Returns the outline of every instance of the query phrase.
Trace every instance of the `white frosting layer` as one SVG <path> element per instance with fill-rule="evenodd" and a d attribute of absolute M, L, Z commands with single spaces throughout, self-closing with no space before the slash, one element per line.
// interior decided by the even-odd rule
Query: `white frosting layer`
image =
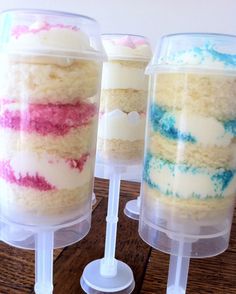
<path fill-rule="evenodd" d="M 224 69 L 224 63 L 221 62 L 223 61 L 217 60 L 212 56 L 211 55 L 206 53 L 202 55 L 203 56 L 197 54 L 193 51 L 188 51 L 180 54 L 177 54 L 166 59 L 165 63 L 171 65 L 178 65 L 182 66 L 191 65 L 191 66 L 202 65 L 205 67 L 221 69 Z"/>
<path fill-rule="evenodd" d="M 131 112 L 127 114 L 118 109 L 109 112 L 102 115 L 99 121 L 98 137 L 108 140 L 116 139 L 129 141 L 144 140 L 145 126 L 146 116 L 143 114 L 141 115 L 136 112 Z"/>
<path fill-rule="evenodd" d="M 78 169 L 70 167 L 69 161 L 68 163 L 63 159 L 55 156 L 44 153 L 45 154 L 38 154 L 31 152 L 18 152 L 10 161 L 10 165 L 14 172 L 16 178 L 22 176 L 27 176 L 25 175 L 34 176 L 38 175 L 45 178 L 46 181 L 57 189 L 74 189 L 78 187 L 82 186 L 90 181 L 92 176 L 91 171 L 92 163 L 92 159 L 88 158 L 83 167 L 83 169 L 80 173 Z"/>
<path fill-rule="evenodd" d="M 86 51 L 91 51 L 93 54 L 95 51 L 90 45 L 88 36 L 84 33 L 78 29 L 74 29 L 61 26 L 53 26 L 51 27 L 43 22 L 38 22 L 29 27 L 27 32 L 23 31 L 12 35 L 7 46 L 7 50 L 24 50 L 24 49 L 33 51 L 48 50 L 71 52 L 76 52 L 78 53 Z M 48 29 L 44 29 L 45 25 L 49 27 Z"/>
<path fill-rule="evenodd" d="M 217 181 L 212 179 L 216 171 L 212 169 L 206 169 L 202 168 L 195 172 L 192 172 L 192 170 L 185 171 L 181 169 L 178 165 L 175 165 L 174 171 L 167 163 L 163 165 L 161 161 L 157 163 L 157 159 L 153 157 L 150 162 L 149 167 L 149 175 L 151 182 L 155 183 L 159 188 L 161 192 L 168 195 L 169 194 L 182 198 L 192 198 L 195 194 L 201 199 L 211 196 L 210 197 L 220 196 L 224 197 L 232 195 L 235 193 L 236 179 L 236 175 L 234 175 L 227 188 L 222 191 L 222 188 Z"/>
<path fill-rule="evenodd" d="M 148 60 L 151 58 L 152 54 L 149 44 L 145 44 L 139 45 L 135 47 L 131 47 L 120 44 L 115 43 L 111 40 L 103 40 L 102 42 L 109 59 L 115 58 L 134 59 Z"/>
<path fill-rule="evenodd" d="M 165 52 L 163 56 L 158 60 L 158 64 L 167 65 L 182 66 L 202 68 L 211 69 L 223 70 L 227 69 L 234 70 L 236 69 L 236 49 L 231 39 L 231 47 L 229 43 L 218 42 L 216 38 L 209 43 L 206 39 L 205 45 L 198 47 L 193 47 L 187 50 L 183 50 L 175 51 L 176 48 L 174 46 Z M 155 62 L 153 59 L 153 66 Z"/>
<path fill-rule="evenodd" d="M 144 68 L 140 68 L 130 67 L 127 65 L 120 64 L 116 62 L 117 63 L 109 62 L 105 62 L 103 66 L 102 85 L 102 89 L 130 89 L 143 90 L 147 90 L 148 86 L 148 78 L 144 73 Z"/>
<path fill-rule="evenodd" d="M 187 133 L 194 137 L 197 143 L 207 146 L 208 145 L 225 146 L 229 145 L 234 137 L 232 133 L 228 133 L 221 122 L 212 117 L 205 117 L 193 114 L 186 113 L 182 112 L 176 112 L 175 115 L 176 122 L 175 125 L 178 130 L 182 133 Z"/>

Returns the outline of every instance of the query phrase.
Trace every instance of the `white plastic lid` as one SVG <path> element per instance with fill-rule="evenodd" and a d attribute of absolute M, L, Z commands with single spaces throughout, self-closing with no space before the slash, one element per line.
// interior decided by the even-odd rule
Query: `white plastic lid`
<path fill-rule="evenodd" d="M 41 10 L 26 10 L 16 9 L 2 12 L 0 16 L 0 51 L 10 53 L 53 55 L 64 55 L 77 58 L 80 57 L 86 59 L 96 59 L 105 60 L 105 53 L 101 41 L 98 24 L 94 19 L 85 16 L 74 14 L 55 11 Z"/>

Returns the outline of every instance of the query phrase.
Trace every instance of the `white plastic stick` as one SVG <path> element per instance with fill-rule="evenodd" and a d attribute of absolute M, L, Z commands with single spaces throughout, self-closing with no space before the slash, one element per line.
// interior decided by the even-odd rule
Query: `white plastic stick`
<path fill-rule="evenodd" d="M 115 276 L 117 272 L 117 262 L 115 258 L 116 241 L 117 233 L 118 211 L 119 205 L 120 183 L 120 174 L 114 171 L 110 178 L 109 186 L 108 209 L 106 220 L 107 224 L 106 231 L 105 250 L 104 257 L 102 260 L 100 268 L 100 274 L 104 276 Z"/>
<path fill-rule="evenodd" d="M 189 266 L 190 258 L 186 257 L 183 257 L 184 249 L 185 245 L 189 246 L 190 245 L 191 247 L 191 244 L 185 244 L 184 241 L 180 241 L 179 243 L 178 256 L 172 255 L 171 254 L 170 260 L 168 277 L 167 290 L 167 294 L 185 294 L 187 285 Z"/>
<path fill-rule="evenodd" d="M 53 258 L 54 236 L 54 232 L 52 231 L 41 231 L 37 234 L 36 238 L 35 261 L 35 293 L 38 294 L 52 294 L 53 292 Z"/>

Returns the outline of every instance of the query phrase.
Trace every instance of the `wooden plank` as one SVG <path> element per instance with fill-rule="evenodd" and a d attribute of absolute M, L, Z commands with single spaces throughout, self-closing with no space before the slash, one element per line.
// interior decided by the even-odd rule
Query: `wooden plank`
<path fill-rule="evenodd" d="M 1 242 L 0 247 L 0 263 L 1 267 L 0 272 L 0 293 L 3 294 L 13 293 L 16 294 L 21 294 L 30 293 L 30 291 L 34 282 L 34 252 L 23 250 L 18 249 L 7 245 Z"/>
<path fill-rule="evenodd" d="M 121 183 L 121 191 L 120 195 L 126 197 L 131 197 L 136 198 L 140 193 L 140 183 L 135 182 L 123 181 Z"/>
<path fill-rule="evenodd" d="M 19 249 L 1 242 L 0 243 L 0 294 L 7 294 L 12 293 L 17 294 L 30 293 L 32 288 L 34 284 L 34 251 Z M 54 260 L 59 256 L 63 249 L 54 250 Z"/>
<path fill-rule="evenodd" d="M 191 259 L 187 292 L 189 294 L 207 294 L 205 293 L 214 294 L 236 294 L 236 215 L 235 213 L 232 229 L 229 249 L 222 254 L 215 257 L 204 259 Z M 166 288 L 168 271 L 169 261 L 169 255 L 165 254 L 153 249 L 150 257 L 143 283 L 142 289 L 140 293 L 145 294 L 151 294 L 155 293 L 162 294 L 166 294 Z"/>
<path fill-rule="evenodd" d="M 96 196 L 103 197 L 107 197 L 108 195 L 108 189 L 109 181 L 107 180 L 102 179 L 98 178 L 95 178 L 94 191 Z"/>
<path fill-rule="evenodd" d="M 102 258 L 104 254 L 105 232 L 105 220 L 107 208 L 107 200 L 104 198 L 94 212 L 92 228 L 88 236 L 78 243 L 65 249 L 55 263 L 55 294 L 78 294 L 83 292 L 80 286 L 80 278 L 84 268 L 90 261 Z M 138 222 L 129 219 L 122 213 L 127 199 L 121 196 L 120 206 L 117 241 L 117 252 L 116 257 L 125 262 L 132 268 L 136 281 L 136 290 L 132 293 L 139 293 L 142 284 L 142 280 L 145 273 L 146 265 L 148 261 L 149 255 L 151 249 L 138 237 Z"/>

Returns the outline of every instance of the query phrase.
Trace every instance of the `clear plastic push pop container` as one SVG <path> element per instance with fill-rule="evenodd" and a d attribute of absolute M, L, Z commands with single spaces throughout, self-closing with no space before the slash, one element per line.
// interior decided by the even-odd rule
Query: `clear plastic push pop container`
<path fill-rule="evenodd" d="M 138 171 L 141 171 L 141 163 L 143 155 L 148 81 L 144 74 L 145 68 L 150 58 L 151 54 L 150 47 L 145 37 L 132 35 L 110 34 L 112 35 L 103 35 L 102 39 L 104 48 L 109 60 L 104 63 L 103 69 L 101 99 L 99 120 L 96 169 L 95 176 L 109 179 L 109 188 L 105 247 L 104 252 L 104 257 L 90 262 L 84 269 L 81 279 L 81 286 L 85 292 L 90 294 L 97 293 L 121 293 L 125 294 L 133 292 L 135 284 L 132 270 L 127 264 L 115 258 L 118 216 L 120 185 L 121 180 L 132 177 L 132 180 L 140 180 Z"/>
<path fill-rule="evenodd" d="M 151 57 L 151 51 L 150 46 L 146 38 L 142 36 L 118 34 L 108 34 L 102 36 L 103 45 L 108 57 L 108 61 L 104 63 L 102 79 L 101 102 L 100 106 L 97 155 L 99 162 L 107 162 L 121 165 L 134 164 L 138 164 L 142 162 L 144 145 L 147 97 L 148 87 L 148 78 L 144 73 L 147 65 Z"/>
<path fill-rule="evenodd" d="M 1 106 L 0 117 L 0 130 L 1 134 L 0 153 L 0 201 L 2 228 L 1 237 L 5 241 L 19 247 L 34 248 L 34 233 L 45 228 L 53 230 L 55 234 L 54 247 L 60 247 L 78 241 L 88 233 L 91 221 L 91 207 L 98 115 L 102 63 L 104 55 L 97 24 L 94 20 L 87 17 L 74 14 L 50 11 L 32 10 L 11 10 L 2 13 L 0 19 L 0 102 Z"/>
<path fill-rule="evenodd" d="M 173 255 L 187 257 L 207 257 L 216 255 L 227 249 L 228 245 L 235 200 L 236 176 L 236 36 L 213 34 L 179 34 L 166 36 L 162 40 L 159 52 L 156 52 L 147 70 L 151 80 L 149 109 L 143 179 L 142 184 L 142 199 L 139 232 L 143 240 L 155 248 Z"/>

